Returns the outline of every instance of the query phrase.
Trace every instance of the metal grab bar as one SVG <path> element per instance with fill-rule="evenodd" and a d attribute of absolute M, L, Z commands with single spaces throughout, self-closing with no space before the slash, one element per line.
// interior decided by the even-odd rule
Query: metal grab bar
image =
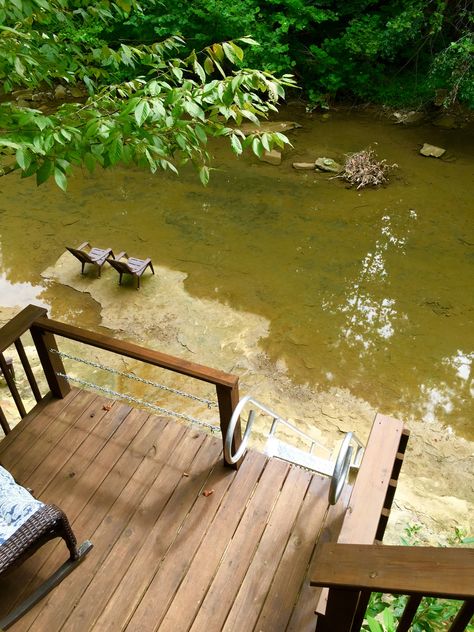
<path fill-rule="evenodd" d="M 248 417 L 246 429 L 239 448 L 236 453 L 232 456 L 232 441 L 236 426 L 243 409 L 248 403 L 252 403 L 256 407 L 273 418 L 273 421 L 269 436 L 275 435 L 276 426 L 280 423 L 284 425 L 305 439 L 311 444 L 310 451 L 316 446 L 330 454 L 330 450 L 310 436 L 302 431 L 293 424 L 280 416 L 271 409 L 254 398 L 250 394 L 240 399 L 232 415 L 229 425 L 224 446 L 225 452 L 225 457 L 228 462 L 233 464 L 240 460 L 246 450 L 253 424 L 255 420 L 255 411 L 251 410 Z"/>
<path fill-rule="evenodd" d="M 251 409 L 249 413 L 246 428 L 239 447 L 235 454 L 232 454 L 232 445 L 234 433 L 241 414 L 245 406 L 250 403 L 273 418 L 272 426 L 268 435 L 268 441 L 274 440 L 274 436 L 279 423 L 287 427 L 310 443 L 309 455 L 311 455 L 315 446 L 323 450 L 330 456 L 331 450 L 326 447 L 285 419 L 281 417 L 271 409 L 249 395 L 240 399 L 233 412 L 225 439 L 224 448 L 226 462 L 233 464 L 239 461 L 246 451 L 253 425 L 255 421 L 255 410 Z M 351 467 L 359 469 L 364 449 L 363 445 L 353 432 L 348 432 L 345 436 L 335 462 L 330 460 L 324 461 L 324 468 L 300 463 L 304 466 L 332 477 L 329 491 L 329 504 L 336 504 L 345 484 Z M 296 452 L 304 453 L 295 448 Z M 313 456 L 313 460 L 317 459 Z"/>

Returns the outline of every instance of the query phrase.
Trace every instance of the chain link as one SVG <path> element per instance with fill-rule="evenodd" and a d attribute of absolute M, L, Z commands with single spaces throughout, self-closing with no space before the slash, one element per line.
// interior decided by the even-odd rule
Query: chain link
<path fill-rule="evenodd" d="M 208 408 L 215 407 L 217 408 L 217 403 L 211 400 L 200 397 L 153 381 L 142 378 L 131 373 L 126 373 L 100 363 L 88 360 L 54 349 L 50 349 L 51 352 L 74 361 L 76 361 L 98 369 L 104 370 L 113 374 L 134 380 L 138 382 L 164 390 L 172 393 L 181 396 L 206 404 Z"/>
<path fill-rule="evenodd" d="M 130 395 L 124 394 L 109 388 L 92 383 L 86 380 L 68 375 L 60 372 L 56 372 L 56 375 L 65 379 L 102 392 L 108 395 L 111 395 L 120 399 L 124 399 L 130 402 L 145 406 L 161 413 L 178 418 L 183 419 L 189 422 L 200 425 L 209 429 L 213 432 L 217 432 L 221 429 L 208 422 L 203 421 L 186 414 L 167 409 Z"/>

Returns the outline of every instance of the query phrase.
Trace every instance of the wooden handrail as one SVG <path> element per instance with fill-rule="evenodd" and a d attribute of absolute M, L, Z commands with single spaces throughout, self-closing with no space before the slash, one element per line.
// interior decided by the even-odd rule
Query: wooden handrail
<path fill-rule="evenodd" d="M 384 527 L 382 519 L 383 512 L 390 509 L 390 502 L 393 497 L 391 490 L 392 483 L 396 483 L 401 466 L 398 461 L 402 460 L 408 437 L 401 421 L 377 413 L 371 431 L 338 538 L 338 542 L 348 543 L 373 544 L 376 538 L 382 538 Z M 362 620 L 368 600 L 368 595 L 362 596 L 359 590 L 345 591 L 343 596 L 338 590 L 330 590 L 325 586 L 322 591 L 315 609 L 318 614 L 318 632 L 349 631 L 353 621 Z"/>
<path fill-rule="evenodd" d="M 43 316 L 47 313 L 47 309 L 33 305 L 29 305 L 16 315 L 0 329 L 0 353 L 2 353 L 25 333 L 29 330 L 32 324 L 39 318 Z"/>
<path fill-rule="evenodd" d="M 33 321 L 33 326 L 37 327 L 43 331 L 121 355 L 194 378 L 203 381 L 216 385 L 232 388 L 238 384 L 238 377 L 212 368 L 149 349 L 140 346 L 133 343 L 117 339 L 98 333 L 93 332 L 46 318 L 40 318 Z"/>
<path fill-rule="evenodd" d="M 368 590 L 372 592 L 426 596 L 453 599 L 467 599 L 474 598 L 474 549 L 460 548 L 422 547 L 325 543 L 320 545 L 316 552 L 311 581 L 312 585 L 349 589 Z"/>
<path fill-rule="evenodd" d="M 224 443 L 233 411 L 239 400 L 238 377 L 234 375 L 124 341 L 59 322 L 48 318 L 46 309 L 30 305 L 0 329 L 0 365 L 4 364 L 2 352 L 12 344 L 16 345 L 37 401 L 41 398 L 29 366 L 19 339 L 26 331 L 30 331 L 51 392 L 54 397 L 63 398 L 70 390 L 68 381 L 57 374 L 66 374 L 60 355 L 53 352 L 58 350 L 55 335 L 133 359 L 215 385 L 219 409 L 220 424 Z M 7 375 L 7 381 L 22 416 L 26 414 L 13 382 Z M 6 433 L 10 430 L 7 420 L 0 408 L 0 424 Z M 240 426 L 234 434 L 233 451 L 237 450 L 240 444 Z M 225 464 L 238 469 L 239 464 Z"/>

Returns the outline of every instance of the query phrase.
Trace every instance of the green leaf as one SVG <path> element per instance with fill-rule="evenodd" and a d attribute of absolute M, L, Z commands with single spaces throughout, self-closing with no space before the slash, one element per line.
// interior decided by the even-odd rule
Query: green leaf
<path fill-rule="evenodd" d="M 210 57 L 206 57 L 206 58 L 204 61 L 204 69 L 207 74 L 210 75 L 212 74 L 214 70 L 214 66 L 212 61 Z"/>
<path fill-rule="evenodd" d="M 200 63 L 196 60 L 194 63 L 194 69 L 196 73 L 199 77 L 202 83 L 204 83 L 206 79 L 206 75 L 204 70 Z"/>
<path fill-rule="evenodd" d="M 244 37 L 238 38 L 238 41 L 251 45 L 255 46 L 259 46 L 259 43 L 251 37 L 250 36 L 246 36 Z"/>
<path fill-rule="evenodd" d="M 19 75 L 23 77 L 25 74 L 25 67 L 18 56 L 15 57 L 14 65 L 15 69 L 18 74 Z"/>
<path fill-rule="evenodd" d="M 233 48 L 230 43 L 226 42 L 225 41 L 222 45 L 224 53 L 228 60 L 234 63 L 236 62 L 237 58 Z"/>
<path fill-rule="evenodd" d="M 115 138 L 109 146 L 108 150 L 108 154 L 109 160 L 111 165 L 117 164 L 121 160 L 123 151 L 123 147 L 122 138 L 118 137 L 120 138 Z"/>
<path fill-rule="evenodd" d="M 186 112 L 193 118 L 197 118 L 201 120 L 205 119 L 204 111 L 202 109 L 196 102 L 192 101 L 186 101 L 184 105 Z"/>
<path fill-rule="evenodd" d="M 244 57 L 244 53 L 242 49 L 233 42 L 230 43 L 230 44 L 232 48 L 235 55 L 239 61 L 242 61 Z"/>
<path fill-rule="evenodd" d="M 261 138 L 255 137 L 252 142 L 252 150 L 254 154 L 261 158 L 263 157 L 264 149 L 263 145 L 260 139 Z"/>
<path fill-rule="evenodd" d="M 231 139 L 231 145 L 232 149 L 236 155 L 239 155 L 243 153 L 242 145 L 239 138 L 234 134 L 232 134 Z"/>
<path fill-rule="evenodd" d="M 209 169 L 208 167 L 204 165 L 199 170 L 199 176 L 202 184 L 205 186 L 208 184 L 209 180 Z"/>
<path fill-rule="evenodd" d="M 95 169 L 96 161 L 95 157 L 90 153 L 89 152 L 84 155 L 84 163 L 86 167 L 90 173 L 93 173 L 94 169 Z"/>
<path fill-rule="evenodd" d="M 52 172 L 52 168 L 53 166 L 51 160 L 46 159 L 40 167 L 36 173 L 36 180 L 38 186 L 45 182 L 50 176 Z"/>
<path fill-rule="evenodd" d="M 18 143 L 15 143 L 15 142 L 0 138 L 0 146 L 10 147 L 11 148 L 18 149 L 22 146 Z"/>
<path fill-rule="evenodd" d="M 263 146 L 266 151 L 270 151 L 271 149 L 269 141 L 269 137 L 268 134 L 264 133 L 263 133 L 260 138 Z"/>
<path fill-rule="evenodd" d="M 136 107 L 134 112 L 134 116 L 138 126 L 141 127 L 146 120 L 150 112 L 150 107 L 147 101 L 141 100 Z"/>
<path fill-rule="evenodd" d="M 16 152 L 16 160 L 21 169 L 25 171 L 28 169 L 31 163 L 31 155 L 29 151 L 23 147 L 19 147 Z"/>
<path fill-rule="evenodd" d="M 56 183 L 63 191 L 67 191 L 67 180 L 66 176 L 62 170 L 57 167 L 54 170 L 54 176 Z"/>
<path fill-rule="evenodd" d="M 196 136 L 198 139 L 202 144 L 206 144 L 207 142 L 207 135 L 205 130 L 203 126 L 198 124 L 196 124 L 194 129 Z"/>
<path fill-rule="evenodd" d="M 370 631 L 371 632 L 383 632 L 383 629 L 381 625 L 373 618 L 369 616 L 367 616 L 367 621 Z"/>

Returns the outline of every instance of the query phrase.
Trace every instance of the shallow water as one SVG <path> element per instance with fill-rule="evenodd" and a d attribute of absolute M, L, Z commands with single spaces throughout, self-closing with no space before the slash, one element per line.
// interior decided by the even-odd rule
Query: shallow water
<path fill-rule="evenodd" d="M 383 412 L 405 418 L 439 420 L 467 438 L 473 438 L 474 278 L 474 177 L 473 130 L 441 130 L 430 125 L 408 128 L 362 113 L 333 112 L 328 119 L 290 108 L 279 115 L 280 120 L 298 120 L 304 127 L 289 134 L 294 146 L 279 167 L 264 164 L 250 156 L 236 160 L 224 146 L 214 147 L 215 166 L 210 185 L 204 190 L 193 171 L 184 169 L 180 178 L 124 168 L 91 176 L 77 172 L 66 195 L 49 183 L 37 189 L 33 180 L 19 181 L 14 175 L 1 179 L 0 226 L 0 306 L 23 305 L 32 302 L 49 305 L 54 317 L 93 328 L 99 327 L 98 306 L 89 296 L 41 279 L 40 273 L 63 253 L 65 244 L 75 245 L 87 239 L 98 246 L 123 250 L 134 256 L 151 256 L 157 264 L 187 272 L 186 290 L 195 296 L 217 299 L 236 309 L 257 313 L 270 321 L 270 335 L 260 342 L 273 362 L 284 361 L 294 382 L 345 387 Z M 399 165 L 386 189 L 356 191 L 323 173 L 294 171 L 290 163 L 325 156 L 342 159 L 343 154 L 370 146 L 376 149 L 379 156 Z M 418 150 L 424 141 L 447 148 L 446 160 L 419 157 Z"/>

